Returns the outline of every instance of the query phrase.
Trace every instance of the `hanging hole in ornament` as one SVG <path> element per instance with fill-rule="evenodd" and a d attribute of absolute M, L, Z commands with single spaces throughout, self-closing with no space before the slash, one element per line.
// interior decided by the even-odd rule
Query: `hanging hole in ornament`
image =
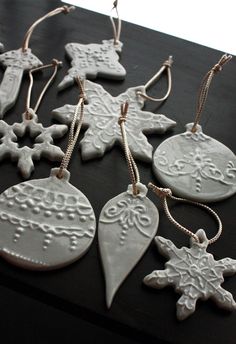
<path fill-rule="evenodd" d="M 57 172 L 56 176 L 59 180 L 63 179 L 64 175 L 64 173 L 63 169 L 59 168 L 58 173 Z"/>
<path fill-rule="evenodd" d="M 29 110 L 31 109 L 27 110 L 26 111 L 24 115 L 25 119 L 29 121 L 33 119 L 33 115 L 31 111 Z"/>

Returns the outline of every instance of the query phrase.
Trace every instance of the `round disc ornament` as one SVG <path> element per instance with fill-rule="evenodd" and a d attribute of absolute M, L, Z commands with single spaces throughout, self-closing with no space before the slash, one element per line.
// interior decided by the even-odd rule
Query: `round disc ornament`
<path fill-rule="evenodd" d="M 54 168 L 51 172 L 51 176 L 48 178 L 27 181 L 11 187 L 3 192 L 0 196 L 0 255 L 8 261 L 21 267 L 36 270 L 48 270 L 62 267 L 73 262 L 85 254 L 91 244 L 95 234 L 95 218 L 93 210 L 88 200 L 84 194 L 72 185 L 69 182 L 70 173 L 65 170 L 62 179 L 57 178 L 58 168 Z"/>
<path fill-rule="evenodd" d="M 195 122 L 186 125 L 186 132 L 167 139 L 156 150 L 153 157 L 153 169 L 156 176 L 164 185 L 170 187 L 176 195 L 201 202 L 210 202 L 219 201 L 227 198 L 236 193 L 236 156 L 228 147 L 216 140 L 204 134 L 199 124 L 200 116 L 206 101 L 209 88 L 212 79 L 215 74 L 222 69 L 223 64 L 230 60 L 232 56 L 223 55 L 219 61 L 206 75 L 203 80 L 199 95 Z"/>
<path fill-rule="evenodd" d="M 222 143 L 204 134 L 200 125 L 197 126 L 197 130 L 192 134 L 191 130 L 193 123 L 186 124 L 186 132 L 169 138 L 162 143 L 154 153 L 153 162 L 153 167 L 156 177 L 165 185 L 171 188 L 175 194 L 185 198 L 192 199 L 203 202 L 209 202 L 222 200 L 233 195 L 236 191 L 236 157 L 234 153 Z"/>

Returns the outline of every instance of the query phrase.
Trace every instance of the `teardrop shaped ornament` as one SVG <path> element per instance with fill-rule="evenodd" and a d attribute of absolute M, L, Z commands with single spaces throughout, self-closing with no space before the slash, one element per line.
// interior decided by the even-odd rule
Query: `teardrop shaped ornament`
<path fill-rule="evenodd" d="M 175 195 L 189 199 L 202 202 L 210 202 L 219 201 L 227 198 L 236 193 L 236 156 L 228 147 L 216 140 L 204 134 L 200 125 L 197 126 L 197 130 L 193 133 L 191 130 L 193 123 L 186 124 L 187 131 L 183 133 L 169 138 L 159 145 L 153 156 L 153 167 L 154 173 L 159 181 L 160 181 L 166 186 L 170 187 Z"/>
<path fill-rule="evenodd" d="M 98 234 L 99 246 L 106 282 L 106 300 L 108 308 L 110 307 L 116 292 L 122 283 L 144 254 L 156 233 L 159 221 L 159 214 L 155 205 L 146 197 L 147 189 L 143 184 L 137 182 L 137 187 L 139 191 L 138 195 L 134 196 L 132 190 L 132 185 L 128 185 L 128 190 L 109 200 L 103 208 L 100 215 L 98 229 Z"/>
<path fill-rule="evenodd" d="M 39 179 L 23 182 L 9 188 L 0 195 L 0 255 L 8 261 L 20 267 L 35 270 L 49 270 L 62 267 L 75 261 L 87 252 L 93 240 L 95 234 L 96 224 L 94 212 L 86 196 L 79 190 L 69 183 L 70 174 L 66 169 L 61 179 L 57 178 L 58 168 L 53 168 L 49 178 Z"/>

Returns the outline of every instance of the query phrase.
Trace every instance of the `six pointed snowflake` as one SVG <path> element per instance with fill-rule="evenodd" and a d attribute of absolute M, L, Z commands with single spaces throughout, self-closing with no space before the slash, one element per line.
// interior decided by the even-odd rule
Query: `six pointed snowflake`
<path fill-rule="evenodd" d="M 58 89 L 61 90 L 73 84 L 74 82 L 74 78 L 78 76 L 83 79 L 89 78 L 90 79 L 95 79 L 98 75 L 104 78 L 122 80 L 126 77 L 126 72 L 123 66 L 119 62 L 119 57 L 118 53 L 120 53 L 122 49 L 123 44 L 119 41 L 115 46 L 113 38 L 110 40 L 103 40 L 101 44 L 89 44 L 69 43 L 65 46 L 66 52 L 69 57 L 72 61 L 71 63 L 72 67 L 68 70 L 67 74 L 58 86 Z"/>
<path fill-rule="evenodd" d="M 189 248 L 184 247 L 179 250 L 171 241 L 159 236 L 155 238 L 158 249 L 162 255 L 170 259 L 165 265 L 166 270 L 156 270 L 144 278 L 144 284 L 158 289 L 170 285 L 174 286 L 176 291 L 183 294 L 177 302 L 177 318 L 181 320 L 185 319 L 195 311 L 196 303 L 198 299 L 206 300 L 209 298 L 213 299 L 220 307 L 230 310 L 236 310 L 236 304 L 231 293 L 222 288 L 221 284 L 224 280 L 223 276 L 236 274 L 236 260 L 230 258 L 226 258 L 216 261 L 212 254 L 205 252 L 209 242 L 203 229 L 198 229 L 197 234 L 200 240 L 200 244 L 191 239 Z"/>
<path fill-rule="evenodd" d="M 162 134 L 168 129 L 173 128 L 177 123 L 161 114 L 155 114 L 151 112 L 142 111 L 144 104 L 144 99 L 136 93 L 139 91 L 144 92 L 144 86 L 140 86 L 128 89 L 123 93 L 116 97 L 112 97 L 103 87 L 90 81 L 85 80 L 85 91 L 88 104 L 84 108 L 84 118 L 83 127 L 89 127 L 80 143 L 82 152 L 82 158 L 86 160 L 103 156 L 106 150 L 111 149 L 116 143 L 123 144 L 119 125 L 118 124 L 118 119 L 120 115 L 120 107 L 123 102 L 128 101 L 129 107 L 126 125 L 127 136 L 130 149 L 135 158 L 149 162 L 152 158 L 153 147 L 149 144 L 144 133 L 157 133 Z M 71 105 L 66 105 L 53 111 L 53 117 L 63 123 L 70 124 L 74 116 L 75 106 Z"/>
<path fill-rule="evenodd" d="M 40 123 L 38 123 L 38 118 L 31 108 L 30 110 L 31 119 L 26 119 L 26 115 L 24 112 L 22 122 L 9 125 L 3 120 L 0 121 L 1 144 L 0 145 L 0 160 L 9 157 L 14 161 L 18 162 L 18 167 L 24 178 L 28 178 L 34 169 L 34 165 L 33 160 L 39 160 L 42 156 L 52 161 L 60 161 L 64 155 L 63 151 L 58 147 L 53 144 L 53 138 L 60 138 L 66 133 L 68 129 L 66 125 L 52 125 L 46 128 Z M 27 132 L 28 134 L 36 140 L 33 149 L 27 146 L 19 147 L 17 140 L 18 137 L 23 137 Z"/>

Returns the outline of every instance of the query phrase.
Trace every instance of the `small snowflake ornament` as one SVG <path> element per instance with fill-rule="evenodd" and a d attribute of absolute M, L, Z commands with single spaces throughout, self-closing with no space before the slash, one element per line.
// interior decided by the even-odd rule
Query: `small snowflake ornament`
<path fill-rule="evenodd" d="M 196 234 L 199 238 L 199 242 L 191 238 L 190 243 L 190 248 L 184 247 L 180 249 L 175 246 L 171 241 L 159 236 L 155 238 L 156 245 L 160 253 L 169 259 L 165 266 L 165 270 L 155 270 L 144 278 L 144 283 L 148 286 L 159 289 L 169 285 L 174 287 L 177 293 L 182 294 L 177 303 L 177 319 L 184 320 L 194 312 L 196 307 L 196 303 L 198 299 L 206 300 L 210 298 L 220 307 L 229 310 L 236 310 L 236 304 L 231 293 L 220 286 L 224 281 L 223 276 L 229 276 L 236 273 L 236 260 L 230 258 L 226 258 L 216 261 L 212 255 L 206 251 L 209 243 L 204 230 L 199 229 Z"/>
<path fill-rule="evenodd" d="M 53 144 L 53 139 L 62 137 L 66 133 L 68 129 L 66 125 L 55 124 L 45 128 L 41 123 L 38 123 L 38 117 L 32 109 L 28 109 L 28 113 L 29 119 L 25 113 L 23 114 L 21 123 L 15 123 L 11 125 L 2 120 L 0 122 L 0 133 L 2 136 L 0 140 L 0 160 L 10 157 L 12 161 L 17 161 L 18 168 L 24 178 L 29 178 L 31 173 L 34 169 L 34 160 L 39 160 L 42 156 L 52 161 L 60 161 L 64 155 L 63 151 L 58 147 Z M 17 141 L 18 137 L 23 137 L 27 132 L 31 137 L 35 139 L 35 143 L 31 149 L 29 146 L 19 147 Z"/>
<path fill-rule="evenodd" d="M 176 125 L 174 121 L 162 114 L 156 114 L 142 110 L 145 102 L 144 98 L 139 93 L 145 93 L 145 86 L 140 86 L 129 88 L 123 93 L 115 97 L 109 94 L 102 86 L 87 80 L 85 82 L 85 91 L 88 104 L 84 108 L 84 118 L 83 127 L 88 128 L 83 138 L 80 143 L 81 147 L 81 156 L 85 160 L 102 157 L 106 151 L 110 149 L 116 144 L 122 145 L 122 139 L 118 122 L 121 103 L 129 102 L 129 116 L 126 123 L 126 130 L 129 143 L 129 147 L 132 154 L 135 158 L 148 162 L 152 161 L 152 154 L 153 148 L 146 138 L 146 134 L 157 133 L 162 134 Z M 63 123 L 69 124 L 72 120 L 75 109 L 75 105 L 66 105 L 62 107 L 55 109 L 52 113 L 55 119 Z"/>

